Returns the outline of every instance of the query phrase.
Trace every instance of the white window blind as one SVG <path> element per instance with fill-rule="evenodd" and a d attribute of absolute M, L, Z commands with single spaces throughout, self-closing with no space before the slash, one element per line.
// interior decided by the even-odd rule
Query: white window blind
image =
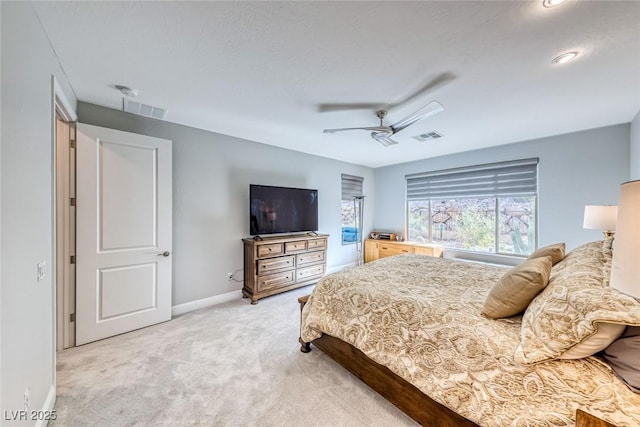
<path fill-rule="evenodd" d="M 530 158 L 521 160 L 502 162 L 407 175 L 407 201 L 422 200 L 494 197 L 516 195 L 537 195 L 537 172 L 538 158 Z"/>
<path fill-rule="evenodd" d="M 342 190 L 342 200 L 351 200 L 355 197 L 362 196 L 363 194 L 363 177 L 361 177 L 345 174 L 341 174 Z"/>

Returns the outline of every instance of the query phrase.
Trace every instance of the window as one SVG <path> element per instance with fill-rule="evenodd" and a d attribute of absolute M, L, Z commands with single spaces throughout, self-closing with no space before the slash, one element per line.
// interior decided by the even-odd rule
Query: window
<path fill-rule="evenodd" d="M 438 243 L 448 248 L 512 255 L 528 255 L 536 249 L 537 223 L 537 158 L 452 169 L 421 174 L 407 175 L 407 228 L 409 240 L 413 241 Z"/>
<path fill-rule="evenodd" d="M 342 186 L 342 200 L 341 204 L 342 220 L 342 244 L 352 244 L 360 241 L 361 225 L 362 194 L 363 182 L 363 178 L 346 174 L 342 174 L 341 178 Z"/>

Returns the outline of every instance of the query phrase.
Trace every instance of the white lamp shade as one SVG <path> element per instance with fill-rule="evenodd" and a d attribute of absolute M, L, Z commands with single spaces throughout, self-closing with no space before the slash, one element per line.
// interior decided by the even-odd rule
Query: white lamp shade
<path fill-rule="evenodd" d="M 640 180 L 625 183 L 621 185 L 616 237 L 614 243 L 610 287 L 640 299 Z"/>
<path fill-rule="evenodd" d="M 584 215 L 583 228 L 587 229 L 591 229 L 612 231 L 616 230 L 616 224 L 618 212 L 618 206 L 604 205 L 586 205 L 585 208 Z"/>

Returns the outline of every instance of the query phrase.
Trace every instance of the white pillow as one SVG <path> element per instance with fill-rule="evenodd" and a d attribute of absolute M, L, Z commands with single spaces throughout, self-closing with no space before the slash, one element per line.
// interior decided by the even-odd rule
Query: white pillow
<path fill-rule="evenodd" d="M 557 358 L 562 359 L 579 359 L 587 357 L 599 352 L 606 348 L 623 334 L 626 327 L 626 325 L 622 324 L 608 323 L 604 322 L 602 323 L 596 323 L 597 330 L 596 333 L 586 339 L 562 354 Z"/>

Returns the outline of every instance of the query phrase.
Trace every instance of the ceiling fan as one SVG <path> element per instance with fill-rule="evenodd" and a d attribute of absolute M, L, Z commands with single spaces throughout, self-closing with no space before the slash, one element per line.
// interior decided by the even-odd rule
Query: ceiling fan
<path fill-rule="evenodd" d="M 416 122 L 431 116 L 444 111 L 444 107 L 436 101 L 433 101 L 401 120 L 389 126 L 384 126 L 383 121 L 389 111 L 385 110 L 380 110 L 376 112 L 376 116 L 380 119 L 380 126 L 327 129 L 323 130 L 323 133 L 331 133 L 354 130 L 360 130 L 371 131 L 371 137 L 386 147 L 392 145 L 399 143 L 391 138 L 391 137 Z"/>

